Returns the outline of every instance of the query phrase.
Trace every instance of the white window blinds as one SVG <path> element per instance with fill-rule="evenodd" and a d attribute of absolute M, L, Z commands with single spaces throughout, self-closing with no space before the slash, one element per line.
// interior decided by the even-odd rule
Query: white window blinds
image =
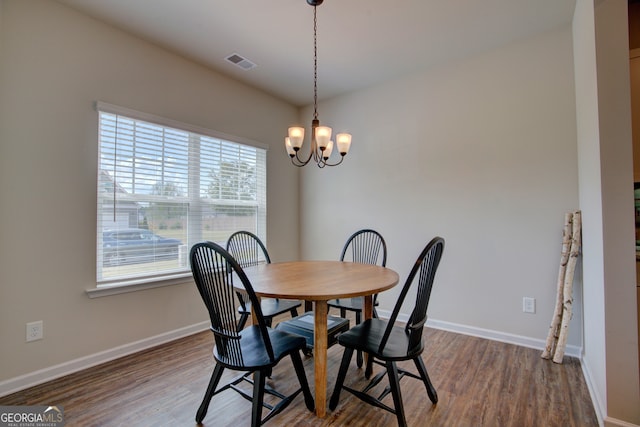
<path fill-rule="evenodd" d="M 266 149 L 251 143 L 203 129 L 104 103 L 98 103 L 99 123 L 99 143 L 97 233 L 97 286 L 140 281 L 159 280 L 189 273 L 188 256 L 189 250 L 194 243 L 204 240 L 214 241 L 224 246 L 229 235 L 238 230 L 249 230 L 266 241 Z"/>

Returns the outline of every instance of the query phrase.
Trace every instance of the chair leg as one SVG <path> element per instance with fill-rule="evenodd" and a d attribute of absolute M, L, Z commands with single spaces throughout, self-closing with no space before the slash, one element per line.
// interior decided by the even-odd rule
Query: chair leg
<path fill-rule="evenodd" d="M 204 397 L 202 402 L 196 414 L 195 420 L 199 425 L 205 417 L 207 413 L 209 404 L 212 398 L 218 383 L 222 375 L 224 368 L 223 366 L 217 363 L 212 374 L 211 378 Z"/>
<path fill-rule="evenodd" d="M 336 381 L 335 387 L 330 400 L 329 407 L 332 411 L 336 408 L 338 403 L 340 394 L 352 356 L 354 349 L 346 347 L 345 348 L 338 375 Z"/>
<path fill-rule="evenodd" d="M 363 364 L 363 357 L 362 353 L 359 349 L 357 352 L 356 358 L 357 368 L 361 368 Z M 361 311 L 356 311 L 355 314 L 355 321 L 356 325 L 361 323 Z"/>
<path fill-rule="evenodd" d="M 272 322 L 272 318 L 270 317 L 264 317 L 265 323 L 267 327 L 271 327 Z M 266 377 L 271 378 L 272 374 L 272 368 L 268 368 L 265 372 L 266 372 Z"/>
<path fill-rule="evenodd" d="M 398 370 L 395 362 L 387 361 L 386 363 L 389 385 L 393 399 L 398 425 L 400 427 L 406 427 L 406 419 L 405 417 L 402 399 L 399 383 Z"/>
<path fill-rule="evenodd" d="M 363 363 L 363 355 L 361 351 L 359 350 L 358 349 L 356 359 L 357 367 L 360 368 L 362 367 Z"/>
<path fill-rule="evenodd" d="M 294 351 L 291 355 L 293 365 L 297 375 L 299 382 L 301 386 L 307 408 L 311 411 L 315 411 L 315 404 L 313 396 L 312 396 L 302 362 L 300 354 L 298 351 Z"/>
<path fill-rule="evenodd" d="M 419 355 L 413 359 L 417 369 L 424 384 L 426 388 L 427 393 L 430 399 L 434 404 L 438 402 L 438 397 L 436 391 L 431 382 L 427 372 L 426 368 L 422 359 Z"/>
<path fill-rule="evenodd" d="M 256 427 L 260 426 L 262 422 L 262 411 L 264 399 L 264 394 L 266 377 L 265 373 L 260 370 L 255 371 L 253 381 L 254 381 L 253 394 L 252 407 L 251 426 Z"/>
<path fill-rule="evenodd" d="M 368 358 L 367 359 L 367 363 L 365 371 L 365 377 L 367 380 L 370 379 L 373 371 L 373 362 L 374 358 L 372 354 L 369 354 Z"/>

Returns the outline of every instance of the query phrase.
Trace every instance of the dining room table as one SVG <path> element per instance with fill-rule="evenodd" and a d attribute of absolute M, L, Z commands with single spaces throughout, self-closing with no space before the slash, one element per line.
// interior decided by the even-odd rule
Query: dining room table
<path fill-rule="evenodd" d="M 306 306 L 312 306 L 314 314 L 314 353 L 315 414 L 321 418 L 325 418 L 327 403 L 327 364 L 328 330 L 327 324 L 328 312 L 328 300 L 364 296 L 363 319 L 371 319 L 373 311 L 373 295 L 394 287 L 399 281 L 399 275 L 392 269 L 375 265 L 338 261 L 293 261 L 262 264 L 244 269 L 257 296 L 262 297 L 304 300 Z"/>

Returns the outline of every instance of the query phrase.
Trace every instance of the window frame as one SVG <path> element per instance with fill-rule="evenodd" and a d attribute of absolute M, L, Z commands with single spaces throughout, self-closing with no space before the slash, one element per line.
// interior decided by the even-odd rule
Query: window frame
<path fill-rule="evenodd" d="M 194 149 L 199 150 L 201 141 L 210 138 L 217 140 L 219 144 L 224 145 L 228 143 L 237 145 L 240 152 L 244 146 L 259 150 L 256 154 L 258 165 L 258 200 L 247 204 L 256 208 L 256 234 L 266 243 L 266 207 L 267 203 L 266 176 L 268 145 L 244 138 L 235 136 L 143 112 L 99 101 L 95 105 L 97 116 L 98 157 L 97 161 L 98 177 L 101 170 L 101 158 L 103 150 L 101 143 L 102 122 L 100 117 L 102 113 L 120 116 L 136 121 L 146 122 L 159 126 L 189 133 L 188 156 L 194 155 Z M 96 227 L 96 287 L 87 290 L 90 298 L 177 284 L 190 282 L 192 277 L 187 259 L 184 267 L 180 265 L 173 271 L 107 279 L 99 279 L 103 261 L 100 255 L 102 242 L 102 221 L 98 218 L 105 212 L 101 206 L 104 197 L 100 195 L 100 180 L 96 187 L 97 204 Z M 191 178 L 196 174 L 198 183 L 204 166 L 200 169 L 200 151 L 196 155 L 198 159 L 197 166 L 193 168 L 189 160 L 187 192 L 187 228 L 186 257 L 191 246 L 196 243 L 193 238 L 203 232 L 200 222 L 202 218 L 202 205 L 208 205 L 212 208 L 220 208 L 224 203 L 209 202 L 202 195 L 199 184 L 194 185 Z M 232 206 L 242 206 L 241 199 L 232 199 Z M 197 140 L 194 144 L 193 139 Z"/>

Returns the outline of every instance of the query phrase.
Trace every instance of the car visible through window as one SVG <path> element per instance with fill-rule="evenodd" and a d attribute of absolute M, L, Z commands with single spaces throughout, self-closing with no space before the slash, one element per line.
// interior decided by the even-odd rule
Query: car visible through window
<path fill-rule="evenodd" d="M 140 229 L 127 229 L 125 230 L 110 230 L 103 232 L 103 260 L 104 264 L 109 266 L 150 262 L 165 259 L 174 259 L 178 258 L 179 248 L 182 243 L 179 239 L 168 238 L 155 234 L 148 230 Z"/>

